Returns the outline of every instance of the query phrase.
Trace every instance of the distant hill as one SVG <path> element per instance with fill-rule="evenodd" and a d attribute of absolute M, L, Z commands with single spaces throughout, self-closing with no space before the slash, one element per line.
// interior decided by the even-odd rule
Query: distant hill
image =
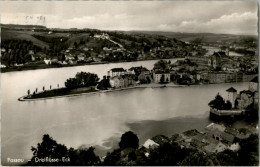
<path fill-rule="evenodd" d="M 1 28 L 17 29 L 48 29 L 44 26 L 38 25 L 25 25 L 11 24 L 1 24 Z"/>
<path fill-rule="evenodd" d="M 202 43 L 220 43 L 224 42 L 233 43 L 236 41 L 240 41 L 245 38 L 248 37 L 252 38 L 257 41 L 257 36 L 238 35 L 226 34 L 202 33 L 186 33 L 172 32 L 150 31 L 102 31 L 94 29 L 63 29 L 55 28 L 49 29 L 44 26 L 34 25 L 21 25 L 5 24 L 1 24 L 1 40 L 10 39 L 15 39 L 28 40 L 32 41 L 35 45 L 48 48 L 49 44 L 41 40 L 34 37 L 33 34 L 44 36 L 49 38 L 56 37 L 65 37 L 69 39 L 65 42 L 71 47 L 75 42 L 79 42 L 81 40 L 88 40 L 90 33 L 94 34 L 97 33 L 106 32 L 113 35 L 114 32 L 132 36 L 138 39 L 139 38 L 143 39 L 143 37 L 150 40 L 150 42 L 153 42 L 155 36 L 163 36 L 169 38 L 174 38 L 181 41 L 186 42 L 191 42 L 199 38 Z M 128 45 L 132 42 L 131 37 L 126 38 L 121 35 L 117 41 L 124 43 Z M 93 40 L 89 40 L 88 47 L 95 47 L 99 45 L 97 41 Z M 49 34 L 50 31 L 54 33 Z"/>
<path fill-rule="evenodd" d="M 171 32 L 152 31 L 120 31 L 120 32 L 128 34 L 149 34 L 160 35 L 165 36 L 169 38 L 175 38 L 182 41 L 186 42 L 190 42 L 198 38 L 202 39 L 202 42 L 207 43 L 213 43 L 219 41 L 228 41 L 233 42 L 237 40 L 239 40 L 246 37 L 252 37 L 256 39 L 257 39 L 257 36 L 249 35 L 242 35 L 224 34 L 205 33 L 189 33 Z"/>

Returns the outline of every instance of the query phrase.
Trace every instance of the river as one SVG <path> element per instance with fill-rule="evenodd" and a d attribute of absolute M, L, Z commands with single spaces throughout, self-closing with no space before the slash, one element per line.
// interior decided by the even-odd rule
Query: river
<path fill-rule="evenodd" d="M 127 69 L 133 66 L 144 66 L 151 70 L 156 60 L 145 61 L 122 63 L 116 63 L 60 68 L 47 69 L 12 72 L 1 74 L 1 123 L 2 136 L 1 140 L 2 154 L 1 152 L 2 164 L 7 165 L 16 165 L 7 163 L 6 158 L 20 158 L 29 159 L 32 157 L 31 146 L 36 146 L 41 140 L 43 134 L 49 134 L 59 143 L 65 144 L 67 147 L 96 146 L 96 150 L 99 155 L 104 155 L 104 150 L 114 148 L 117 144 L 120 137 L 125 131 L 132 130 L 138 135 L 141 144 L 149 138 L 159 134 L 169 135 L 193 128 L 202 128 L 211 122 L 208 118 L 208 102 L 219 92 L 225 96 L 225 90 L 232 86 L 238 90 L 247 89 L 248 83 L 223 84 L 215 85 L 206 85 L 172 88 L 142 88 L 120 91 L 78 96 L 27 102 L 21 102 L 16 99 L 26 94 L 28 89 L 33 90 L 37 87 L 40 91 L 44 85 L 47 90 L 51 84 L 53 89 L 58 85 L 63 86 L 66 79 L 70 77 L 74 77 L 77 72 L 82 71 L 97 73 L 100 78 L 111 68 L 119 67 L 123 67 Z M 177 61 L 172 59 L 171 62 Z"/>
<path fill-rule="evenodd" d="M 203 48 L 207 50 L 207 53 L 204 55 L 208 56 L 212 55 L 215 51 L 216 52 L 220 51 L 220 48 L 215 47 L 211 46 L 203 46 Z M 244 55 L 231 51 L 229 51 L 229 56 L 231 56 L 240 57 Z"/>

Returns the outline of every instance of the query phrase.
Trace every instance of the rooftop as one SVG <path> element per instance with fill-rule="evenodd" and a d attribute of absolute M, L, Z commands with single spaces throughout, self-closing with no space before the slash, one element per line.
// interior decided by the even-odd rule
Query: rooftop
<path fill-rule="evenodd" d="M 199 132 L 199 131 L 195 129 L 191 129 L 193 130 L 190 130 L 183 132 L 184 135 L 189 137 L 194 136 L 200 133 Z"/>
<path fill-rule="evenodd" d="M 237 90 L 232 87 L 231 87 L 225 91 L 229 92 L 237 92 Z"/>
<path fill-rule="evenodd" d="M 253 92 L 252 92 L 248 90 L 242 90 L 244 91 L 240 91 L 240 94 L 244 93 L 249 95 L 253 95 Z"/>
<path fill-rule="evenodd" d="M 250 82 L 253 82 L 258 83 L 258 76 L 257 76 L 253 78 Z"/>
<path fill-rule="evenodd" d="M 125 69 L 121 68 L 114 68 L 110 70 L 113 72 L 122 72 L 127 71 Z"/>

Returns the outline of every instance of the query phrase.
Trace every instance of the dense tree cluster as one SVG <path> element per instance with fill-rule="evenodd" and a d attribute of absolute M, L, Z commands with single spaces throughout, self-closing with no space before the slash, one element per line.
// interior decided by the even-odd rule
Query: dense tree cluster
<path fill-rule="evenodd" d="M 34 34 L 33 37 L 34 37 L 49 44 L 49 49 L 45 48 L 43 48 L 43 52 L 48 56 L 52 57 L 57 56 L 57 57 L 62 56 L 60 53 L 62 50 L 66 50 L 68 47 L 69 46 L 66 41 L 69 39 L 66 37 L 59 37 L 57 36 L 53 37 L 38 35 Z"/>
<path fill-rule="evenodd" d="M 223 152 L 207 154 L 194 149 L 187 148 L 183 148 L 178 144 L 170 140 L 166 137 L 163 137 L 167 140 L 159 140 L 159 146 L 152 148 L 139 147 L 139 140 L 136 134 L 130 131 L 128 131 L 122 135 L 119 144 L 119 148 L 111 152 L 108 152 L 102 162 L 99 157 L 95 155 L 94 150 L 95 148 L 91 147 L 87 149 L 76 149 L 72 148 L 68 149 L 65 145 L 59 144 L 48 135 L 44 135 L 41 143 L 37 143 L 37 147 L 32 147 L 33 156 L 27 165 L 67 165 L 82 165 L 86 166 L 93 165 L 112 166 L 117 165 L 124 166 L 137 165 L 170 166 L 242 166 L 256 166 L 259 164 L 258 155 L 258 147 L 259 143 L 258 139 L 258 135 L 252 135 L 248 138 L 239 141 L 240 147 L 239 151 L 224 150 Z M 45 158 L 47 157 L 61 159 L 65 157 L 70 160 L 66 162 L 61 161 L 59 162 L 36 162 L 34 158 Z"/>
<path fill-rule="evenodd" d="M 1 62 L 6 64 L 6 65 L 10 66 L 16 63 L 19 64 L 23 63 L 23 64 L 29 61 L 31 61 L 31 56 L 29 53 L 29 51 L 33 51 L 35 53 L 41 51 L 41 48 L 35 45 L 30 41 L 22 40 L 3 40 L 1 44 L 1 48 L 3 48 L 6 50 L 5 52 L 1 54 Z"/>
<path fill-rule="evenodd" d="M 87 166 L 100 164 L 100 160 L 98 156 L 95 155 L 94 150 L 95 148 L 91 147 L 87 149 L 78 149 L 76 150 L 73 148 L 68 149 L 65 145 L 61 144 L 59 144 L 48 135 L 46 134 L 47 135 L 43 135 L 42 142 L 37 144 L 37 147 L 32 147 L 33 157 L 30 159 L 32 160 L 27 163 L 27 165 L 34 166 L 34 165 L 39 166 L 63 166 L 74 165 L 72 166 L 78 165 L 82 165 Z M 56 159 L 60 160 L 56 162 L 48 160 L 44 162 L 38 161 L 38 159 L 46 159 L 46 157 L 52 159 Z"/>
<path fill-rule="evenodd" d="M 109 82 L 109 78 L 111 77 L 107 76 L 103 76 L 103 78 L 99 83 L 97 87 L 99 89 L 106 90 L 110 87 L 111 87 Z"/>
<path fill-rule="evenodd" d="M 232 107 L 232 105 L 230 101 L 225 102 L 225 101 L 221 95 L 218 94 L 216 95 L 214 100 L 210 101 L 208 105 L 213 108 L 220 110 L 230 110 Z"/>
<path fill-rule="evenodd" d="M 82 87 L 95 86 L 99 80 L 99 79 L 97 75 L 97 74 L 90 73 L 84 72 L 78 72 L 74 78 L 69 78 L 65 83 L 66 88 L 71 89 Z"/>
<path fill-rule="evenodd" d="M 139 140 L 136 134 L 135 134 L 131 131 L 129 131 L 125 133 L 121 136 L 121 142 L 120 140 L 119 145 L 120 149 L 131 148 L 138 149 L 139 145 Z"/>
<path fill-rule="evenodd" d="M 167 71 L 171 68 L 170 67 L 171 62 L 169 61 L 163 60 L 159 60 L 159 61 L 155 63 L 153 68 L 154 70 Z"/>

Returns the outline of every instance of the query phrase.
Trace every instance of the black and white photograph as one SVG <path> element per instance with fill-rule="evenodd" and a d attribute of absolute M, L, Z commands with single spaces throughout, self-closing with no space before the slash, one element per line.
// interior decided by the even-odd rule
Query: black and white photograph
<path fill-rule="evenodd" d="M 177 0 L 167 1 L 51 1 L 0 1 L 1 53 L 1 87 L 0 91 L 1 107 L 1 166 L 8 166 L 259 166 L 259 84 L 258 73 L 259 69 L 258 26 L 259 0 L 241 1 L 237 0 L 215 1 L 181 1 Z"/>

